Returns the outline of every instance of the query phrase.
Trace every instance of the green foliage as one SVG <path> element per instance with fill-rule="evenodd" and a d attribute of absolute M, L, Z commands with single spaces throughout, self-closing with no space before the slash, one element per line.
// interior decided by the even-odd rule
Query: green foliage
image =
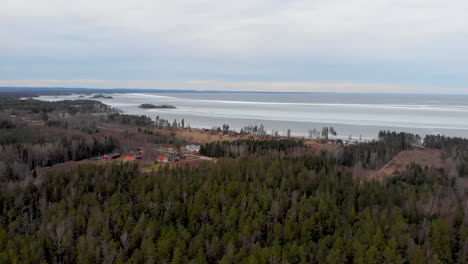
<path fill-rule="evenodd" d="M 424 145 L 429 148 L 434 148 L 443 150 L 445 154 L 457 161 L 459 165 L 458 168 L 459 175 L 462 177 L 468 177 L 468 139 L 456 137 L 447 137 L 439 135 L 427 135 L 424 140 Z"/>
<path fill-rule="evenodd" d="M 155 124 L 154 123 L 150 117 L 143 115 L 132 115 L 116 113 L 112 113 L 107 116 L 107 120 L 110 122 L 114 122 L 122 124 L 134 125 L 139 126 L 149 126 L 153 124 Z"/>
<path fill-rule="evenodd" d="M 59 120 L 48 120 L 46 123 L 47 126 L 50 127 L 55 127 L 68 128 L 68 123 L 67 121 Z"/>
<path fill-rule="evenodd" d="M 9 129 L 14 128 L 17 126 L 14 124 L 9 120 L 0 120 L 0 129 Z"/>
<path fill-rule="evenodd" d="M 296 148 L 300 147 L 304 147 L 304 143 L 302 140 L 292 139 L 282 139 L 278 140 L 270 139 L 262 140 L 246 139 L 241 140 L 229 141 L 220 141 L 211 143 L 207 143 L 201 146 L 200 153 L 207 156 L 216 157 L 225 157 L 223 156 L 235 157 L 249 155 L 261 155 L 273 152 L 292 152 Z"/>
<path fill-rule="evenodd" d="M 408 133 L 401 132 L 399 133 L 387 131 L 380 131 L 379 134 L 378 140 L 353 145 L 345 147 L 342 160 L 342 164 L 346 166 L 352 166 L 360 164 L 365 168 L 378 169 L 389 161 L 401 151 L 410 149 L 412 147 L 420 144 L 420 139 L 419 135 L 415 135 Z"/>
<path fill-rule="evenodd" d="M 101 155 L 112 152 L 120 146 L 120 142 L 112 136 L 99 136 L 101 135 L 90 136 L 69 134 L 65 135 L 59 134 L 55 135 L 51 133 L 47 134 L 43 134 L 38 130 L 33 130 L 27 127 L 10 129 L 7 134 L 0 130 L 0 135 L 9 135 L 0 140 L 0 158 L 1 162 L 0 171 L 0 182 L 14 180 L 23 179 L 29 176 L 33 176 L 33 170 L 38 167 L 50 166 L 72 160 L 76 161 L 90 158 L 97 155 Z M 12 142 L 22 141 L 25 138 L 32 141 L 31 143 L 27 142 L 13 144 Z M 9 142 L 2 142 L 2 140 L 9 140 Z"/>
<path fill-rule="evenodd" d="M 451 246 L 451 233 L 450 228 L 446 221 L 442 219 L 437 219 L 432 222 L 432 231 L 431 240 L 435 253 L 441 263 L 453 263 L 452 257 Z"/>
<path fill-rule="evenodd" d="M 87 165 L 78 167 L 69 172 L 52 172 L 39 184 L 19 185 L 15 188 L 3 188 L 0 192 L 0 262 L 5 263 L 116 263 L 427 263 L 434 260 L 443 263 L 462 263 L 466 258 L 467 224 L 462 211 L 457 211 L 461 216 L 455 225 L 445 220 L 446 212 L 439 203 L 433 203 L 431 212 L 427 212 L 425 206 L 413 207 L 418 202 L 448 200 L 440 194 L 453 193 L 453 182 L 440 172 L 415 166 L 407 173 L 409 178 L 414 174 L 426 175 L 422 185 L 417 181 L 360 182 L 341 170 L 335 173 L 333 161 L 325 156 L 299 156 L 279 158 L 266 154 L 258 157 L 243 157 L 235 159 L 222 159 L 214 164 L 207 163 L 198 168 L 179 167 L 160 171 L 157 176 L 140 174 L 136 164 Z M 453 200 L 454 205 L 461 206 L 462 200 Z"/>

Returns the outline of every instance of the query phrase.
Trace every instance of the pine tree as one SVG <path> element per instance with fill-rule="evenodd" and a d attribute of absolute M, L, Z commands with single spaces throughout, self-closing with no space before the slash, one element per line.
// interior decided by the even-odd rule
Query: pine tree
<path fill-rule="evenodd" d="M 452 263 L 451 240 L 451 234 L 450 229 L 447 223 L 444 219 L 440 218 L 432 221 L 432 229 L 431 240 L 434 250 L 438 257 L 441 263 Z"/>

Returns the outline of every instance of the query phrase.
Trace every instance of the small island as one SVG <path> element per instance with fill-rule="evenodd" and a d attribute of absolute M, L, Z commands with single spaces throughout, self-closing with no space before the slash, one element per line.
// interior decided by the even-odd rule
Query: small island
<path fill-rule="evenodd" d="M 91 97 L 94 98 L 100 98 L 107 99 L 111 99 L 114 97 L 110 96 L 106 96 L 102 94 L 97 94 Z"/>
<path fill-rule="evenodd" d="M 177 107 L 170 105 L 162 105 L 146 104 L 142 104 L 138 107 L 140 108 L 147 109 L 174 109 Z"/>

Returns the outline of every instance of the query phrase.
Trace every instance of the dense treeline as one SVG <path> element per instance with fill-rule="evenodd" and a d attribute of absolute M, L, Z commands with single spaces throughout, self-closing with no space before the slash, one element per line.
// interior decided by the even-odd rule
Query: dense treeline
<path fill-rule="evenodd" d="M 207 156 L 216 157 L 236 157 L 251 154 L 261 155 L 272 151 L 283 152 L 291 151 L 295 148 L 304 146 L 304 142 L 302 140 L 292 139 L 282 139 L 278 140 L 270 139 L 259 140 L 247 139 L 241 139 L 243 140 L 227 141 L 219 141 L 205 144 L 200 146 L 200 153 Z"/>
<path fill-rule="evenodd" d="M 51 127 L 59 127 L 67 129 L 69 126 L 68 121 L 64 120 L 49 120 L 46 122 L 46 126 Z"/>
<path fill-rule="evenodd" d="M 107 116 L 107 121 L 112 122 L 116 122 L 122 124 L 140 126 L 145 127 L 166 128 L 172 129 L 177 128 L 185 128 L 185 122 L 183 118 L 179 123 L 176 119 L 171 123 L 168 119 L 160 118 L 158 115 L 154 121 L 150 117 L 143 115 L 133 115 L 117 113 L 112 113 Z"/>
<path fill-rule="evenodd" d="M 142 132 L 146 134 L 151 136 L 148 140 L 149 143 L 158 144 L 171 144 L 180 146 L 181 145 L 189 143 L 185 140 L 187 139 L 176 136 L 176 134 L 172 132 L 170 133 L 162 133 L 155 131 L 145 129 L 139 131 Z"/>
<path fill-rule="evenodd" d="M 107 120 L 111 122 L 115 122 L 123 124 L 139 126 L 149 126 L 153 124 L 155 124 L 154 123 L 150 117 L 143 115 L 132 115 L 116 113 L 112 113 L 107 116 Z"/>
<path fill-rule="evenodd" d="M 436 171 L 415 166 L 403 176 L 385 183 L 356 181 L 348 174 L 332 170 L 333 162 L 325 156 L 279 159 L 266 155 L 258 158 L 242 158 L 221 160 L 217 163 L 196 168 L 164 169 L 157 175 L 139 175 L 136 165 L 117 164 L 109 166 L 88 165 L 76 168 L 70 173 L 53 172 L 40 185 L 3 189 L 0 193 L 0 263 L 149 263 L 466 263 L 468 256 L 468 234 L 466 208 L 466 194 L 457 190 L 451 179 Z"/>
<path fill-rule="evenodd" d="M 459 175 L 463 177 L 468 177 L 468 139 L 456 137 L 447 137 L 439 135 L 427 135 L 424 139 L 424 146 L 430 148 L 442 149 L 448 156 L 456 160 L 459 165 L 458 166 Z"/>
<path fill-rule="evenodd" d="M 455 157 L 465 156 L 468 152 L 468 139 L 456 137 L 448 137 L 441 135 L 426 135 L 424 139 L 424 146 L 430 148 L 442 149 L 448 154 Z"/>
<path fill-rule="evenodd" d="M 401 132 L 399 133 L 387 131 L 379 131 L 378 140 L 352 145 L 345 148 L 343 153 L 342 160 L 343 165 L 348 166 L 354 166 L 358 164 L 365 168 L 377 169 L 383 166 L 401 151 L 410 149 L 413 147 L 421 144 L 421 139 L 419 135 Z"/>
<path fill-rule="evenodd" d="M 61 111 L 69 113 L 69 114 L 84 113 L 109 112 L 114 111 L 111 107 L 98 101 L 90 100 L 67 100 L 50 102 L 31 99 L 19 100 L 21 99 L 0 98 L 0 110 L 11 110 L 12 113 L 21 112 L 23 111 L 35 113 L 49 113 L 55 111 Z"/>
<path fill-rule="evenodd" d="M 73 160 L 75 161 L 89 158 L 96 155 L 102 155 L 111 152 L 119 147 L 119 142 L 112 137 L 100 136 L 87 137 L 80 135 L 73 135 L 71 136 L 64 136 L 58 137 L 53 141 L 46 142 L 38 144 L 12 144 L 0 145 L 0 181 L 22 180 L 34 174 L 33 170 L 39 167 L 53 166 L 53 165 Z"/>
<path fill-rule="evenodd" d="M 15 126 L 8 129 L 0 129 L 0 145 L 15 144 L 27 143 L 32 144 L 44 144 L 44 143 L 56 140 L 56 138 L 61 136 L 60 131 L 56 131 L 46 130 L 39 128 L 23 126 Z"/>
<path fill-rule="evenodd" d="M 15 123 L 14 125 L 10 120 L 0 120 L 0 129 L 8 129 L 16 127 Z"/>
<path fill-rule="evenodd" d="M 266 135 L 267 132 L 262 123 L 260 126 L 256 125 L 249 125 L 242 128 L 241 129 L 239 134 L 244 135 Z M 274 134 L 273 132 L 272 134 Z"/>

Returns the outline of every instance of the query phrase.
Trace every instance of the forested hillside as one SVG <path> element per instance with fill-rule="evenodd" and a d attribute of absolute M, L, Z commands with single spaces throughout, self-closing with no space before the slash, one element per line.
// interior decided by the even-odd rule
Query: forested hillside
<path fill-rule="evenodd" d="M 279 159 L 266 155 L 262 157 L 221 160 L 214 165 L 206 164 L 198 169 L 180 168 L 163 170 L 155 175 L 141 175 L 135 165 L 118 164 L 103 166 L 88 165 L 74 169 L 71 173 L 51 173 L 40 185 L 15 186 L 3 187 L 0 193 L 0 263 L 152 263 L 466 263 L 468 255 L 468 223 L 466 215 L 466 190 L 460 189 L 440 171 L 415 166 L 406 174 L 385 183 L 358 181 L 346 173 L 332 171 L 333 161 L 324 156 Z"/>

